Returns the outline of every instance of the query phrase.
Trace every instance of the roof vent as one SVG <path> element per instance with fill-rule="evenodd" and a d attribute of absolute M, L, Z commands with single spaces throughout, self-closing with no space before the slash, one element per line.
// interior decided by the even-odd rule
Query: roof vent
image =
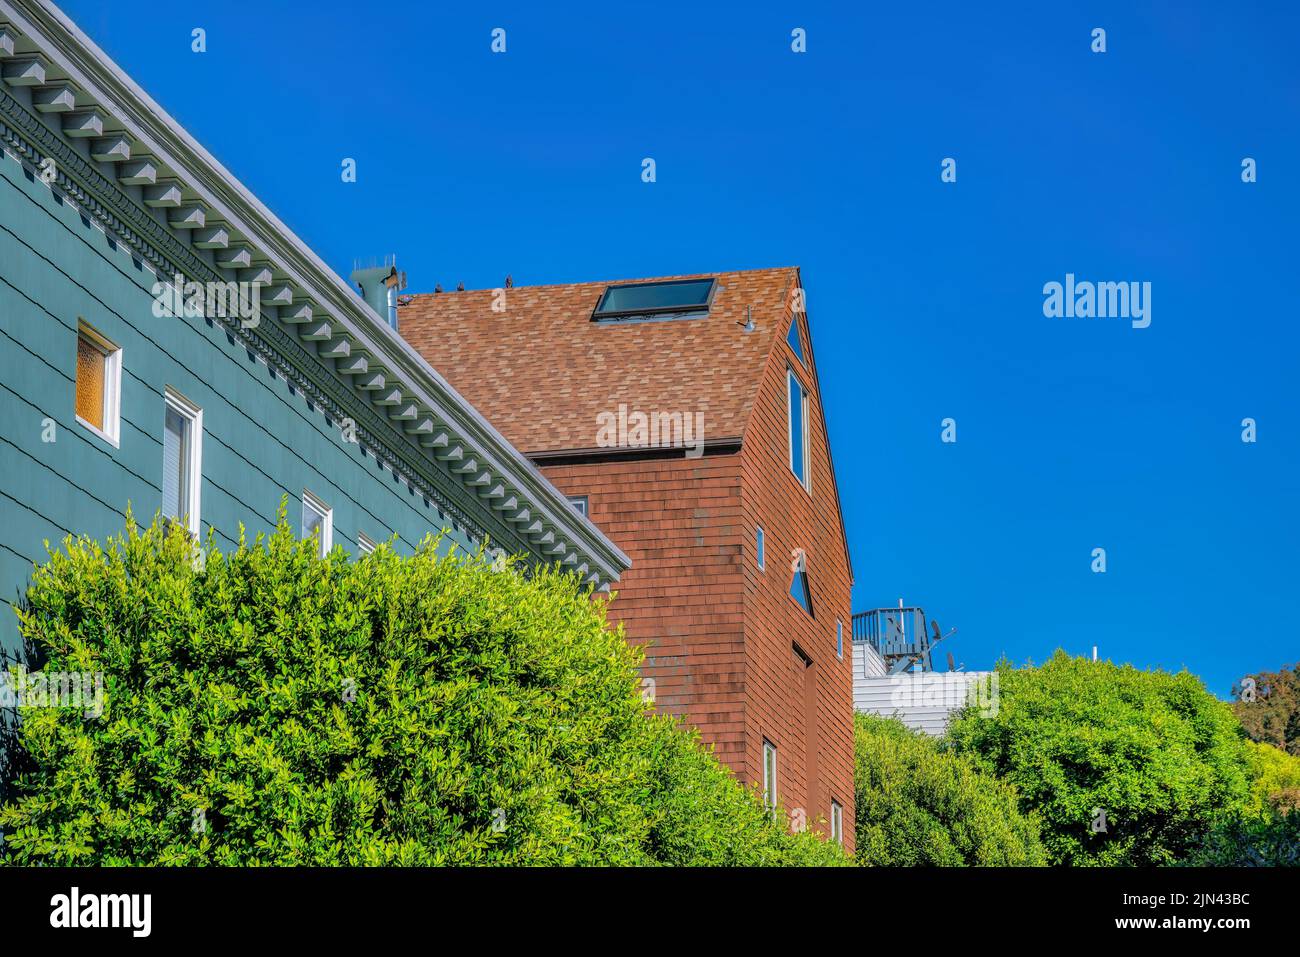
<path fill-rule="evenodd" d="M 377 313 L 396 331 L 398 322 L 397 309 L 397 294 L 406 287 L 406 273 L 399 273 L 395 267 L 395 254 L 384 258 L 383 263 L 364 266 L 354 262 L 354 268 L 350 276 L 351 281 L 359 287 L 360 294 L 371 307 Z"/>

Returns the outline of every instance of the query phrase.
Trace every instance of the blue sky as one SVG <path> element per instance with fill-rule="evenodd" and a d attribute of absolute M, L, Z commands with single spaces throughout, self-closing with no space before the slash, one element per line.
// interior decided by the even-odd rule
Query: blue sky
<path fill-rule="evenodd" d="M 1297 569 L 1296 229 L 1300 154 L 1300 7 L 1287 3 L 942 3 L 879 5 L 603 3 L 589 5 L 356 3 L 163 4 L 145 18 L 119 16 L 100 0 L 63 0 L 67 13 L 342 275 L 356 258 L 396 253 L 413 289 L 559 282 L 796 264 L 803 268 L 815 349 L 854 563 L 856 610 L 908 600 L 956 629 L 950 648 L 967 669 L 1047 657 L 1057 646 L 1149 667 L 1190 668 L 1222 697 L 1240 675 L 1300 659 Z M 1042 286 L 1069 273 L 1082 280 L 1151 282 L 1151 326 L 1136 330 L 1124 319 L 1046 319 Z M 1241 182 L 1242 158 L 1258 161 L 1258 183 Z M 357 159 L 358 182 L 341 182 L 342 158 Z M 492 28 L 506 29 L 506 54 L 489 51 Z M 944 417 L 957 420 L 957 443 L 939 441 Z M 957 183 L 940 182 L 943 158 L 957 160 Z M 207 30 L 207 53 L 191 52 L 192 28 Z M 1258 421 L 1258 442 L 1240 441 L 1244 417 Z M 1092 28 L 1107 30 L 1105 54 L 1090 52 Z M 1107 573 L 1091 572 L 1093 548 L 1107 549 Z M 657 183 L 641 182 L 642 158 L 656 159 Z M 807 53 L 791 52 L 793 28 L 806 29 Z"/>

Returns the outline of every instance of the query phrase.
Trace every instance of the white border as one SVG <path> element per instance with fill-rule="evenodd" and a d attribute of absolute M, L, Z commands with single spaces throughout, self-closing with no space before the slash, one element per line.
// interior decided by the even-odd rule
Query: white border
<path fill-rule="evenodd" d="M 197 539 L 200 531 L 201 506 L 203 410 L 168 385 L 164 391 L 165 405 L 178 413 L 189 422 L 190 430 L 187 454 L 186 471 L 188 479 L 188 487 L 181 490 L 181 500 L 177 503 L 185 519 L 185 525 L 191 535 Z"/>
<path fill-rule="evenodd" d="M 302 503 L 304 511 L 309 508 L 322 516 L 318 555 L 323 558 L 328 554 L 333 545 L 333 508 L 308 490 L 304 489 L 302 497 Z M 300 531 L 305 539 L 305 521 L 301 521 Z"/>
<path fill-rule="evenodd" d="M 78 423 L 116 448 L 120 448 L 120 404 L 122 361 L 122 348 L 116 345 L 79 317 L 77 331 L 78 340 L 84 338 L 105 356 L 103 396 L 103 430 L 81 417 L 75 410 L 76 378 L 74 374 L 74 416 Z"/>

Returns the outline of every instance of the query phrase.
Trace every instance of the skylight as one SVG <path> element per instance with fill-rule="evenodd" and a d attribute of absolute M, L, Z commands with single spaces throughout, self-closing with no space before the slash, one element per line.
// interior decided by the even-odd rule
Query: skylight
<path fill-rule="evenodd" d="M 670 317 L 679 314 L 707 311 L 714 291 L 715 279 L 708 278 L 615 285 L 607 287 L 600 300 L 593 315 L 593 320 L 602 320 Z"/>

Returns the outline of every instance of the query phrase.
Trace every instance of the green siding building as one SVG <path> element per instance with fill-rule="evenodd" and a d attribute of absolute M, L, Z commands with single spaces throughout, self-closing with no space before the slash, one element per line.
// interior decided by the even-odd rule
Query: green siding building
<path fill-rule="evenodd" d="M 390 540 L 405 553 L 439 530 L 466 548 L 483 542 L 538 563 L 560 562 L 598 589 L 610 586 L 629 561 L 396 334 L 390 302 L 398 276 L 391 266 L 354 273 L 363 294 L 336 275 L 138 87 L 55 7 L 39 0 L 0 0 L 0 481 L 0 647 L 13 648 L 18 636 L 12 611 L 45 547 L 71 534 L 104 538 L 123 529 L 128 504 L 142 522 L 161 510 L 204 538 L 211 529 L 222 549 L 274 526 L 279 505 L 287 497 L 291 522 L 353 552 Z"/>

